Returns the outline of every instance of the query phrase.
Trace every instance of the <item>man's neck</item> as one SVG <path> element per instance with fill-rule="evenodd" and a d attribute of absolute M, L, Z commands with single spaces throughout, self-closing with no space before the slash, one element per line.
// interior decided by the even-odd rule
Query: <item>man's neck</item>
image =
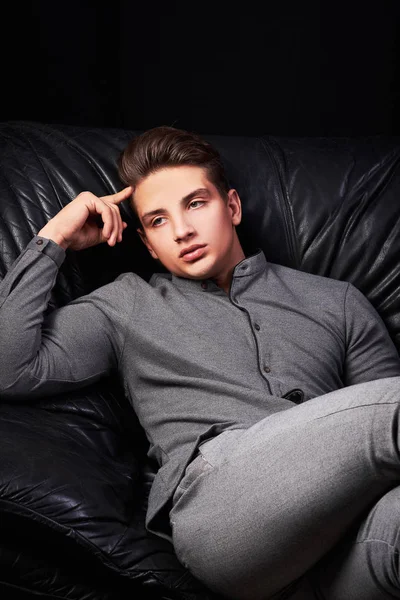
<path fill-rule="evenodd" d="M 214 278 L 213 279 L 216 285 L 225 291 L 228 296 L 229 294 L 230 288 L 232 280 L 232 278 L 234 267 L 227 272 L 227 273 L 220 277 Z"/>
<path fill-rule="evenodd" d="M 213 278 L 213 280 L 216 284 L 216 285 L 222 289 L 229 295 L 230 288 L 232 280 L 234 270 L 237 264 L 239 264 L 245 257 L 243 250 L 240 245 L 238 245 L 232 261 L 232 265 L 220 274 Z"/>

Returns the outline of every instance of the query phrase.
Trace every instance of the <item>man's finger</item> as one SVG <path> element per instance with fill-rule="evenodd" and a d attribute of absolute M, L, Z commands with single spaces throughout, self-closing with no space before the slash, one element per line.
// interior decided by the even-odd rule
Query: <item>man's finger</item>
<path fill-rule="evenodd" d="M 132 193 L 132 188 L 133 187 L 129 186 L 114 194 L 108 195 L 101 198 L 103 200 L 105 200 L 114 203 L 118 203 L 128 198 Z"/>
<path fill-rule="evenodd" d="M 102 227 L 98 216 L 95 218 L 96 224 L 101 227 L 102 232 L 102 236 L 106 239 L 110 237 L 114 227 L 113 208 L 112 210 L 111 205 L 106 203 L 107 202 L 99 201 L 102 199 L 96 199 L 95 208 L 97 213 L 100 217 L 103 225 Z"/>

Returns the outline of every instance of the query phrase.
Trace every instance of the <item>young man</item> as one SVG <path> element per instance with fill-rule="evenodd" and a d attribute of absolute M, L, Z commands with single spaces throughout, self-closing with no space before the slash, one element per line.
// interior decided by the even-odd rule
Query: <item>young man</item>
<path fill-rule="evenodd" d="M 115 195 L 99 198 L 84 191 L 49 221 L 21 254 L 0 285 L 0 396 L 6 399 L 54 393 L 87 385 L 114 369 L 119 373 L 127 394 L 148 436 L 151 456 L 161 465 L 150 494 L 147 524 L 150 530 L 173 540 L 179 559 L 205 584 L 228 598 L 254 600 L 273 598 L 340 600 L 375 600 L 400 597 L 398 567 L 400 509 L 399 356 L 381 320 L 367 300 L 350 284 L 302 273 L 267 262 L 262 250 L 246 257 L 235 230 L 242 217 L 239 193 L 229 188 L 218 152 L 198 136 L 172 128 L 155 128 L 132 140 L 120 158 L 120 178 L 129 186 Z M 113 282 L 46 315 L 49 294 L 68 247 L 77 250 L 103 242 L 113 245 L 121 240 L 125 226 L 117 205 L 130 196 L 140 224 L 138 231 L 153 258 L 160 261 L 170 273 L 155 274 L 148 284 L 132 272 L 120 276 Z M 105 224 L 101 230 L 95 222 L 99 214 Z"/>

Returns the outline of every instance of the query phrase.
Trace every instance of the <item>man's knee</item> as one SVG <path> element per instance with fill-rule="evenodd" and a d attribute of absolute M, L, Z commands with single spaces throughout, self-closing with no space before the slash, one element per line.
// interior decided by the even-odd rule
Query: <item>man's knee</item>
<path fill-rule="evenodd" d="M 321 596 L 327 600 L 382 600 L 390 598 L 400 598 L 400 564 L 399 560 L 400 542 L 400 485 L 385 494 L 372 508 L 354 533 L 348 536 L 322 560 L 315 570 L 313 579 Z"/>
<path fill-rule="evenodd" d="M 368 567 L 378 584 L 382 586 L 385 591 L 400 594 L 399 560 L 400 542 L 400 485 L 385 494 L 374 506 L 363 523 L 358 533 L 356 543 L 361 546 L 364 552 Z"/>

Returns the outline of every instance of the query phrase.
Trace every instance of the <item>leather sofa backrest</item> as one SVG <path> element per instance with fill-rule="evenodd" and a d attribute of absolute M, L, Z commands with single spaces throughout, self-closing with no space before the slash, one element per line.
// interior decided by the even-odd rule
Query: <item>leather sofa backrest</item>
<path fill-rule="evenodd" d="M 325 276 L 351 281 L 368 297 L 383 317 L 396 344 L 400 348 L 400 239 L 399 230 L 400 214 L 399 139 L 383 137 L 357 138 L 306 138 L 206 136 L 221 152 L 232 187 L 238 188 L 243 203 L 243 219 L 238 231 L 245 248 L 262 247 L 269 261 Z M 2 177 L 0 181 L 0 278 L 35 233 L 68 202 L 84 189 L 103 195 L 122 188 L 116 169 L 117 156 L 136 132 L 118 129 L 103 129 L 16 122 L 1 124 L 0 148 Z M 121 272 L 132 270 L 146 278 L 159 267 L 149 256 L 134 230 L 130 209 L 126 201 L 121 208 L 130 227 L 125 231 L 123 243 L 111 248 L 102 245 L 79 253 L 69 252 L 51 298 L 50 310 L 113 279 Z"/>

